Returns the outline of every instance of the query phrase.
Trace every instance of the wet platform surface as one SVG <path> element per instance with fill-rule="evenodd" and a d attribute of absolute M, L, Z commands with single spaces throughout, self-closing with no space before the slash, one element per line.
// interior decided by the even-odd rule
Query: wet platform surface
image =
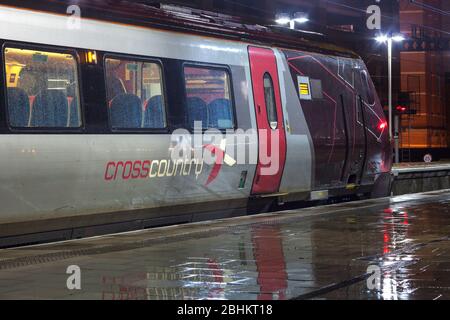
<path fill-rule="evenodd" d="M 304 209 L 189 225 L 176 226 L 68 242 L 0 251 L 0 299 L 103 299 L 107 300 L 146 299 L 450 299 L 450 190 L 438 192 Z M 69 291 L 66 285 L 67 277 L 66 270 L 72 264 L 81 268 L 81 290 Z M 380 286 L 368 287 L 369 265 L 380 270 Z"/>

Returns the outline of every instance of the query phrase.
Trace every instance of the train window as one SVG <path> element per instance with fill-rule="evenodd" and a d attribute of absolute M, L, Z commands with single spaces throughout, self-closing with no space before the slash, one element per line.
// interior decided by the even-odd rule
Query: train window
<path fill-rule="evenodd" d="M 355 77 L 353 69 L 354 69 L 354 64 L 353 60 L 349 59 L 338 58 L 338 72 L 339 76 L 353 88 L 354 88 Z"/>
<path fill-rule="evenodd" d="M 364 69 L 360 74 L 361 74 L 361 78 L 363 89 L 365 93 L 366 99 L 367 97 L 367 102 L 369 105 L 373 105 L 375 102 L 375 97 L 372 90 L 369 82 L 369 78 L 367 73 Z"/>
<path fill-rule="evenodd" d="M 165 102 L 163 90 L 162 70 L 159 63 L 117 58 L 105 58 L 106 81 L 107 97 L 109 104 L 109 110 L 111 126 L 114 129 L 161 129 L 166 127 L 165 108 Z"/>
<path fill-rule="evenodd" d="M 312 99 L 323 99 L 323 95 L 322 82 L 320 79 L 310 79 L 311 91 Z"/>
<path fill-rule="evenodd" d="M 229 129 L 234 129 L 234 124 L 233 107 L 231 95 L 230 78 L 226 70 L 208 67 L 188 66 L 184 68 L 184 72 L 187 100 L 187 115 L 189 124 L 193 129 L 196 122 L 201 122 L 204 128 Z"/>
<path fill-rule="evenodd" d="M 80 102 L 77 63 L 75 56 L 71 54 L 37 50 L 24 49 L 8 47 L 4 49 L 7 91 L 8 113 L 10 126 L 16 128 L 81 128 L 81 121 Z"/>
<path fill-rule="evenodd" d="M 275 130 L 278 126 L 278 119 L 276 105 L 275 95 L 273 82 L 272 78 L 268 72 L 264 76 L 264 90 L 265 100 L 267 112 L 267 116 L 271 129 Z"/>

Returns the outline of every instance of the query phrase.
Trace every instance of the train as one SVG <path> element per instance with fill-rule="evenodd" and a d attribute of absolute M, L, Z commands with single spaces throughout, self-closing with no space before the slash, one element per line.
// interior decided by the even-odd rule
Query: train
<path fill-rule="evenodd" d="M 0 85 L 0 247 L 66 240 L 153 227 L 231 217 L 266 211 L 275 206 L 294 203 L 312 203 L 355 197 L 380 197 L 389 195 L 391 181 L 392 147 L 384 113 L 369 73 L 362 59 L 351 51 L 316 39 L 310 40 L 303 32 L 228 21 L 225 15 L 201 12 L 173 6 L 155 6 L 124 1 L 104 6 L 102 2 L 80 1 L 76 7 L 65 1 L 3 1 L 0 5 L 1 80 Z M 179 145 L 183 146 L 186 158 L 174 159 L 173 154 Z M 192 147 L 196 137 L 201 137 L 200 148 Z M 201 155 L 187 158 L 193 152 Z"/>

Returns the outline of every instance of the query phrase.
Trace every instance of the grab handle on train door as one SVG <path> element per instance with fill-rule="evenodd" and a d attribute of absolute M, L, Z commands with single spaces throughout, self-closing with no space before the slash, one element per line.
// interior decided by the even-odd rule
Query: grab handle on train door
<path fill-rule="evenodd" d="M 257 105 L 258 113 L 261 113 L 261 106 L 259 104 Z"/>

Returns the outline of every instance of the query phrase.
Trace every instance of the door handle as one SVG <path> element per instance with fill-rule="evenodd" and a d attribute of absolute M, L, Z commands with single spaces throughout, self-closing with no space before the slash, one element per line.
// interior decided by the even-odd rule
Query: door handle
<path fill-rule="evenodd" d="M 258 109 L 258 113 L 261 113 L 261 107 L 258 103 L 257 107 Z"/>

